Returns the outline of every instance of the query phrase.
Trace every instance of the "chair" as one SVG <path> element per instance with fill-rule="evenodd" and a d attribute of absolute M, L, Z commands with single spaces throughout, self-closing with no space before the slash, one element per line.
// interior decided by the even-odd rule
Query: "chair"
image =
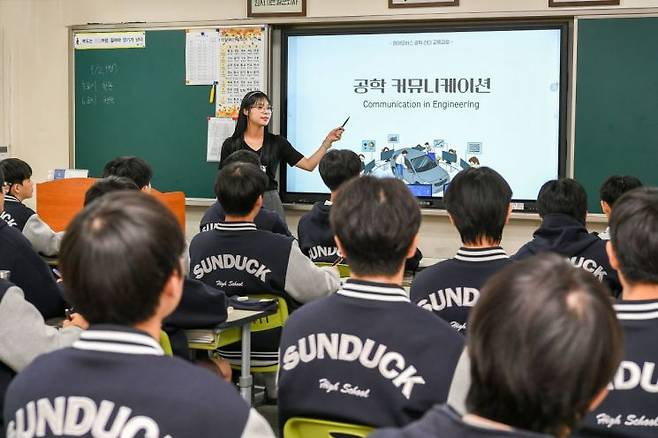
<path fill-rule="evenodd" d="M 283 438 L 301 438 L 305 437 L 322 438 L 357 438 L 366 437 L 375 429 L 367 426 L 316 419 L 300 417 L 292 417 L 286 421 L 283 433 Z"/>
<path fill-rule="evenodd" d="M 90 187 L 96 182 L 96 178 L 69 178 L 37 183 L 36 198 L 37 214 L 55 231 L 64 231 L 68 225 L 83 207 L 85 194 Z M 183 192 L 169 192 L 163 193 L 151 188 L 151 194 L 158 199 L 171 210 L 177 219 L 183 231 L 185 231 L 185 196 Z"/>
<path fill-rule="evenodd" d="M 269 294 L 257 294 L 253 295 L 249 295 L 249 299 L 254 300 L 273 299 L 277 299 L 277 312 L 271 315 L 259 319 L 251 323 L 251 333 L 259 332 L 283 327 L 288 317 L 288 309 L 286 301 L 281 297 Z M 238 327 L 221 331 L 218 346 L 219 347 L 225 346 L 238 341 L 241 337 L 241 329 Z M 252 373 L 270 373 L 278 371 L 278 364 L 264 366 L 252 365 L 250 367 Z M 231 364 L 232 368 L 237 370 L 241 369 L 240 364 Z"/>
<path fill-rule="evenodd" d="M 319 267 L 333 267 L 331 266 L 338 268 L 340 278 L 349 278 L 351 275 L 351 271 L 349 265 L 345 264 L 340 264 L 334 265 L 333 263 L 323 262 L 315 262 L 315 265 Z"/>
<path fill-rule="evenodd" d="M 160 337 L 159 342 L 166 356 L 173 356 L 173 352 L 169 337 L 167 333 L 163 330 L 161 330 L 160 333 Z"/>

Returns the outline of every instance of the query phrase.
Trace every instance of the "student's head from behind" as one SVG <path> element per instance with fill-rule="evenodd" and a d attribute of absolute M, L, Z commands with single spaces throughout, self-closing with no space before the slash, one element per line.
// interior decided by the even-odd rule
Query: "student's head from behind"
<path fill-rule="evenodd" d="M 108 194 L 87 206 L 68 227 L 60 251 L 60 266 L 63 276 L 67 300 L 92 324 L 108 323 L 133 326 L 156 317 L 163 318 L 174 310 L 178 303 L 182 292 L 182 272 L 181 259 L 185 246 L 183 234 L 175 217 L 163 204 L 150 195 L 136 191 L 121 191 Z"/>
<path fill-rule="evenodd" d="M 445 203 L 451 221 L 459 231 L 463 244 L 494 246 L 500 244 L 504 227 L 508 220 L 511 212 L 511 203 L 512 191 L 509 185 L 502 176 L 492 169 L 487 167 L 463 169 L 452 180 L 445 194 Z"/>
<path fill-rule="evenodd" d="M 132 190 L 136 191 L 140 190 L 133 180 L 124 177 L 108 176 L 109 177 L 99 179 L 89 188 L 85 194 L 84 205 L 86 206 L 93 201 L 109 193 L 124 190 Z"/>
<path fill-rule="evenodd" d="M 8 185 L 8 189 L 7 194 L 15 197 L 21 201 L 32 197 L 34 188 L 31 178 L 32 174 L 32 169 L 26 162 L 17 158 L 10 158 L 0 161 L 0 169 L 4 174 L 5 183 Z"/>
<path fill-rule="evenodd" d="M 115 176 L 125 177 L 134 181 L 141 190 L 147 190 L 150 186 L 153 173 L 151 168 L 147 162 L 141 158 L 133 156 L 126 156 L 122 157 L 117 157 L 106 164 L 103 171 L 102 177 Z"/>
<path fill-rule="evenodd" d="M 471 385 L 467 398 L 468 411 L 485 418 L 522 429 L 563 437 L 576 427 L 583 417 L 601 401 L 621 359 L 622 349 L 622 334 L 607 291 L 591 274 L 575 267 L 558 255 L 546 253 L 518 262 L 499 272 L 486 283 L 479 300 L 469 317 L 468 351 L 471 361 Z"/>
<path fill-rule="evenodd" d="M 633 176 L 628 176 L 612 175 L 603 182 L 599 190 L 601 205 L 603 212 L 609 217 L 615 202 L 625 193 L 631 190 L 643 186 L 642 182 L 637 178 Z"/>
<path fill-rule="evenodd" d="M 218 173 L 215 185 L 215 191 L 218 201 L 224 210 L 227 216 L 233 216 L 244 217 L 251 213 L 260 209 L 263 201 L 262 196 L 267 189 L 268 179 L 265 173 L 255 164 L 240 162 L 235 162 L 222 168 Z"/>
<path fill-rule="evenodd" d="M 622 195 L 615 203 L 610 218 L 610 233 L 611 239 L 607 248 L 611 264 L 619 272 L 625 290 L 627 285 L 645 284 L 650 285 L 658 285 L 658 188 L 641 187 L 633 190 Z"/>
<path fill-rule="evenodd" d="M 260 168 L 262 164 L 258 155 L 251 151 L 242 149 L 232 153 L 222 161 L 222 167 L 229 165 L 229 164 L 237 162 L 253 164 Z"/>
<path fill-rule="evenodd" d="M 338 189 L 345 182 L 355 177 L 359 176 L 361 169 L 361 161 L 358 155 L 354 152 L 350 150 L 335 150 L 331 149 L 325 154 L 320 161 L 319 166 L 319 172 L 322 179 L 325 184 L 332 192 Z"/>
<path fill-rule="evenodd" d="M 393 276 L 400 272 L 406 259 L 415 253 L 417 236 L 421 219 L 420 210 L 414 197 L 402 181 L 391 178 L 382 179 L 369 176 L 365 176 L 347 181 L 339 190 L 330 213 L 330 223 L 336 237 L 336 241 L 341 253 L 346 256 L 353 273 L 360 276 Z"/>
<path fill-rule="evenodd" d="M 587 195 L 585 190 L 582 185 L 575 180 L 570 178 L 560 178 L 562 179 L 553 180 L 546 182 L 540 189 L 537 202 L 538 210 L 539 214 L 542 218 L 550 214 L 563 214 L 575 219 L 584 225 L 586 220 L 587 212 Z"/>

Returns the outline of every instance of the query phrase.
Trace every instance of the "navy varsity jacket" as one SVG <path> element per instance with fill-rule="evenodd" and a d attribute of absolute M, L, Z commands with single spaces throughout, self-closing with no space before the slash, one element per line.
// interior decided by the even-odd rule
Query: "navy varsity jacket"
<path fill-rule="evenodd" d="M 304 303 L 326 296 L 339 288 L 338 270 L 318 268 L 307 258 L 301 252 L 296 241 L 291 237 L 257 229 L 254 223 L 223 223 L 217 224 L 213 230 L 197 234 L 190 244 L 190 277 L 225 291 L 226 295 L 271 294 L 283 297 L 287 301 L 290 312 Z M 258 333 L 253 336 L 252 358 L 261 366 L 277 362 L 278 331 Z M 239 345 L 221 350 L 226 357 L 231 359 L 229 350 L 239 357 Z"/>
<path fill-rule="evenodd" d="M 469 248 L 461 247 L 455 257 L 438 263 L 419 272 L 415 277 L 411 286 L 410 297 L 412 302 L 425 309 L 433 312 L 447 322 L 462 334 L 466 334 L 468 316 L 471 308 L 475 305 L 479 298 L 481 288 L 490 276 L 512 263 L 502 247 L 482 248 Z"/>
<path fill-rule="evenodd" d="M 98 325 L 84 332 L 71 348 L 64 349 L 39 357 L 13 380 L 8 390 L 4 409 L 8 437 L 23 436 L 24 431 L 35 430 L 38 435 L 47 437 L 98 436 L 112 434 L 116 436 L 187 437 L 222 436 L 231 437 L 254 436 L 274 436 L 262 417 L 248 406 L 231 386 L 208 371 L 177 358 L 163 357 L 162 349 L 154 339 L 139 330 L 121 326 Z"/>
<path fill-rule="evenodd" d="M 254 219 L 257 229 L 269 231 L 287 236 L 292 236 L 286 224 L 276 212 L 262 207 Z M 200 222 L 200 232 L 204 232 L 213 229 L 220 223 L 225 222 L 225 214 L 219 202 L 215 202 L 204 214 Z"/>
<path fill-rule="evenodd" d="M 37 215 L 35 211 L 25 205 L 12 195 L 5 195 L 4 211 L 0 213 L 0 217 L 11 226 L 18 228 L 30 242 L 37 252 L 49 256 L 57 255 L 64 232 L 56 233 Z"/>
<path fill-rule="evenodd" d="M 10 281 L 20 287 L 24 292 L 25 298 L 37 308 L 45 319 L 64 315 L 64 301 L 50 269 L 32 247 L 29 241 L 15 228 L 9 226 L 5 221 L 0 221 L 0 269 L 12 271 Z"/>
<path fill-rule="evenodd" d="M 400 429 L 381 429 L 371 434 L 368 438 L 421 438 L 434 437 L 457 438 L 549 438 L 549 435 L 540 434 L 516 429 L 511 431 L 492 429 L 479 424 L 465 422 L 460 415 L 447 405 L 437 405 L 425 414 L 423 418 Z"/>
<path fill-rule="evenodd" d="M 329 221 L 331 207 L 332 203 L 329 201 L 324 201 L 315 203 L 311 211 L 303 215 L 300 219 L 297 232 L 300 248 L 304 254 L 314 262 L 324 262 L 333 263 L 337 261 L 341 258 L 335 243 L 334 234 Z M 421 251 L 417 249 L 413 257 L 407 260 L 405 266 L 405 271 L 416 271 L 423 256 Z"/>
<path fill-rule="evenodd" d="M 658 338 L 658 300 L 629 301 L 620 301 L 614 306 L 619 320 L 624 332 L 624 356 L 616 374 L 608 388 L 610 390 L 604 401 L 586 417 L 584 428 L 578 435 L 589 437 L 658 437 L 658 370 L 655 366 L 658 362 L 658 350 L 655 343 Z"/>
<path fill-rule="evenodd" d="M 283 330 L 280 347 L 279 386 L 279 415 L 281 428 L 290 417 L 304 416 L 374 426 L 402 426 L 421 417 L 434 403 L 446 402 L 456 364 L 463 349 L 463 339 L 442 320 L 412 304 L 402 288 L 395 285 L 352 280 L 347 280 L 342 289 L 327 298 L 305 305 L 290 316 Z"/>
<path fill-rule="evenodd" d="M 621 291 L 621 286 L 618 279 L 617 273 L 611 266 L 605 248 L 606 242 L 594 234 L 588 232 L 584 225 L 568 215 L 562 214 L 547 214 L 543 219 L 540 227 L 533 235 L 533 240 L 527 243 L 522 247 L 511 258 L 515 260 L 519 260 L 533 255 L 548 251 L 557 253 L 568 258 L 574 266 L 579 267 L 591 273 L 601 281 L 607 284 L 614 296 L 618 296 Z"/>

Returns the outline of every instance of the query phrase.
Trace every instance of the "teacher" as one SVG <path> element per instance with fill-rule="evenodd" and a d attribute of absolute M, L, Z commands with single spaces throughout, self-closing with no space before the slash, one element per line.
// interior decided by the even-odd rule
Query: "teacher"
<path fill-rule="evenodd" d="M 320 146 L 310 157 L 306 157 L 294 148 L 286 138 L 270 133 L 267 128 L 272 115 L 272 108 L 270 100 L 266 94 L 260 91 L 253 91 L 246 94 L 242 100 L 236 125 L 233 135 L 224 141 L 221 152 L 219 168 L 221 168 L 226 157 L 236 151 L 245 149 L 256 153 L 259 157 L 269 180 L 267 190 L 264 195 L 264 207 L 277 212 L 284 221 L 285 217 L 282 203 L 278 193 L 278 184 L 275 178 L 276 172 L 281 161 L 307 171 L 313 171 L 318 165 L 321 159 L 330 148 L 334 142 L 340 139 L 344 130 L 342 127 L 336 128 L 329 132 Z"/>

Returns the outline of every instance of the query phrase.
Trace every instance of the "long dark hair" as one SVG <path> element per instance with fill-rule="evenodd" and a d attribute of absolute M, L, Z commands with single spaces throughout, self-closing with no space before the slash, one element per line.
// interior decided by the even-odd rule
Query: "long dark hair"
<path fill-rule="evenodd" d="M 262 91 L 257 90 L 247 93 L 243 98 L 239 110 L 239 114 L 234 132 L 227 143 L 230 149 L 230 153 L 234 152 L 240 149 L 244 134 L 248 125 L 248 117 L 245 113 L 245 111 L 250 109 L 257 105 L 260 101 L 266 101 L 269 105 L 271 101 L 268 96 Z M 270 149 L 264 141 L 262 152 L 261 150 L 261 159 L 264 165 L 270 164 Z M 267 124 L 264 128 L 266 134 L 269 132 Z"/>

